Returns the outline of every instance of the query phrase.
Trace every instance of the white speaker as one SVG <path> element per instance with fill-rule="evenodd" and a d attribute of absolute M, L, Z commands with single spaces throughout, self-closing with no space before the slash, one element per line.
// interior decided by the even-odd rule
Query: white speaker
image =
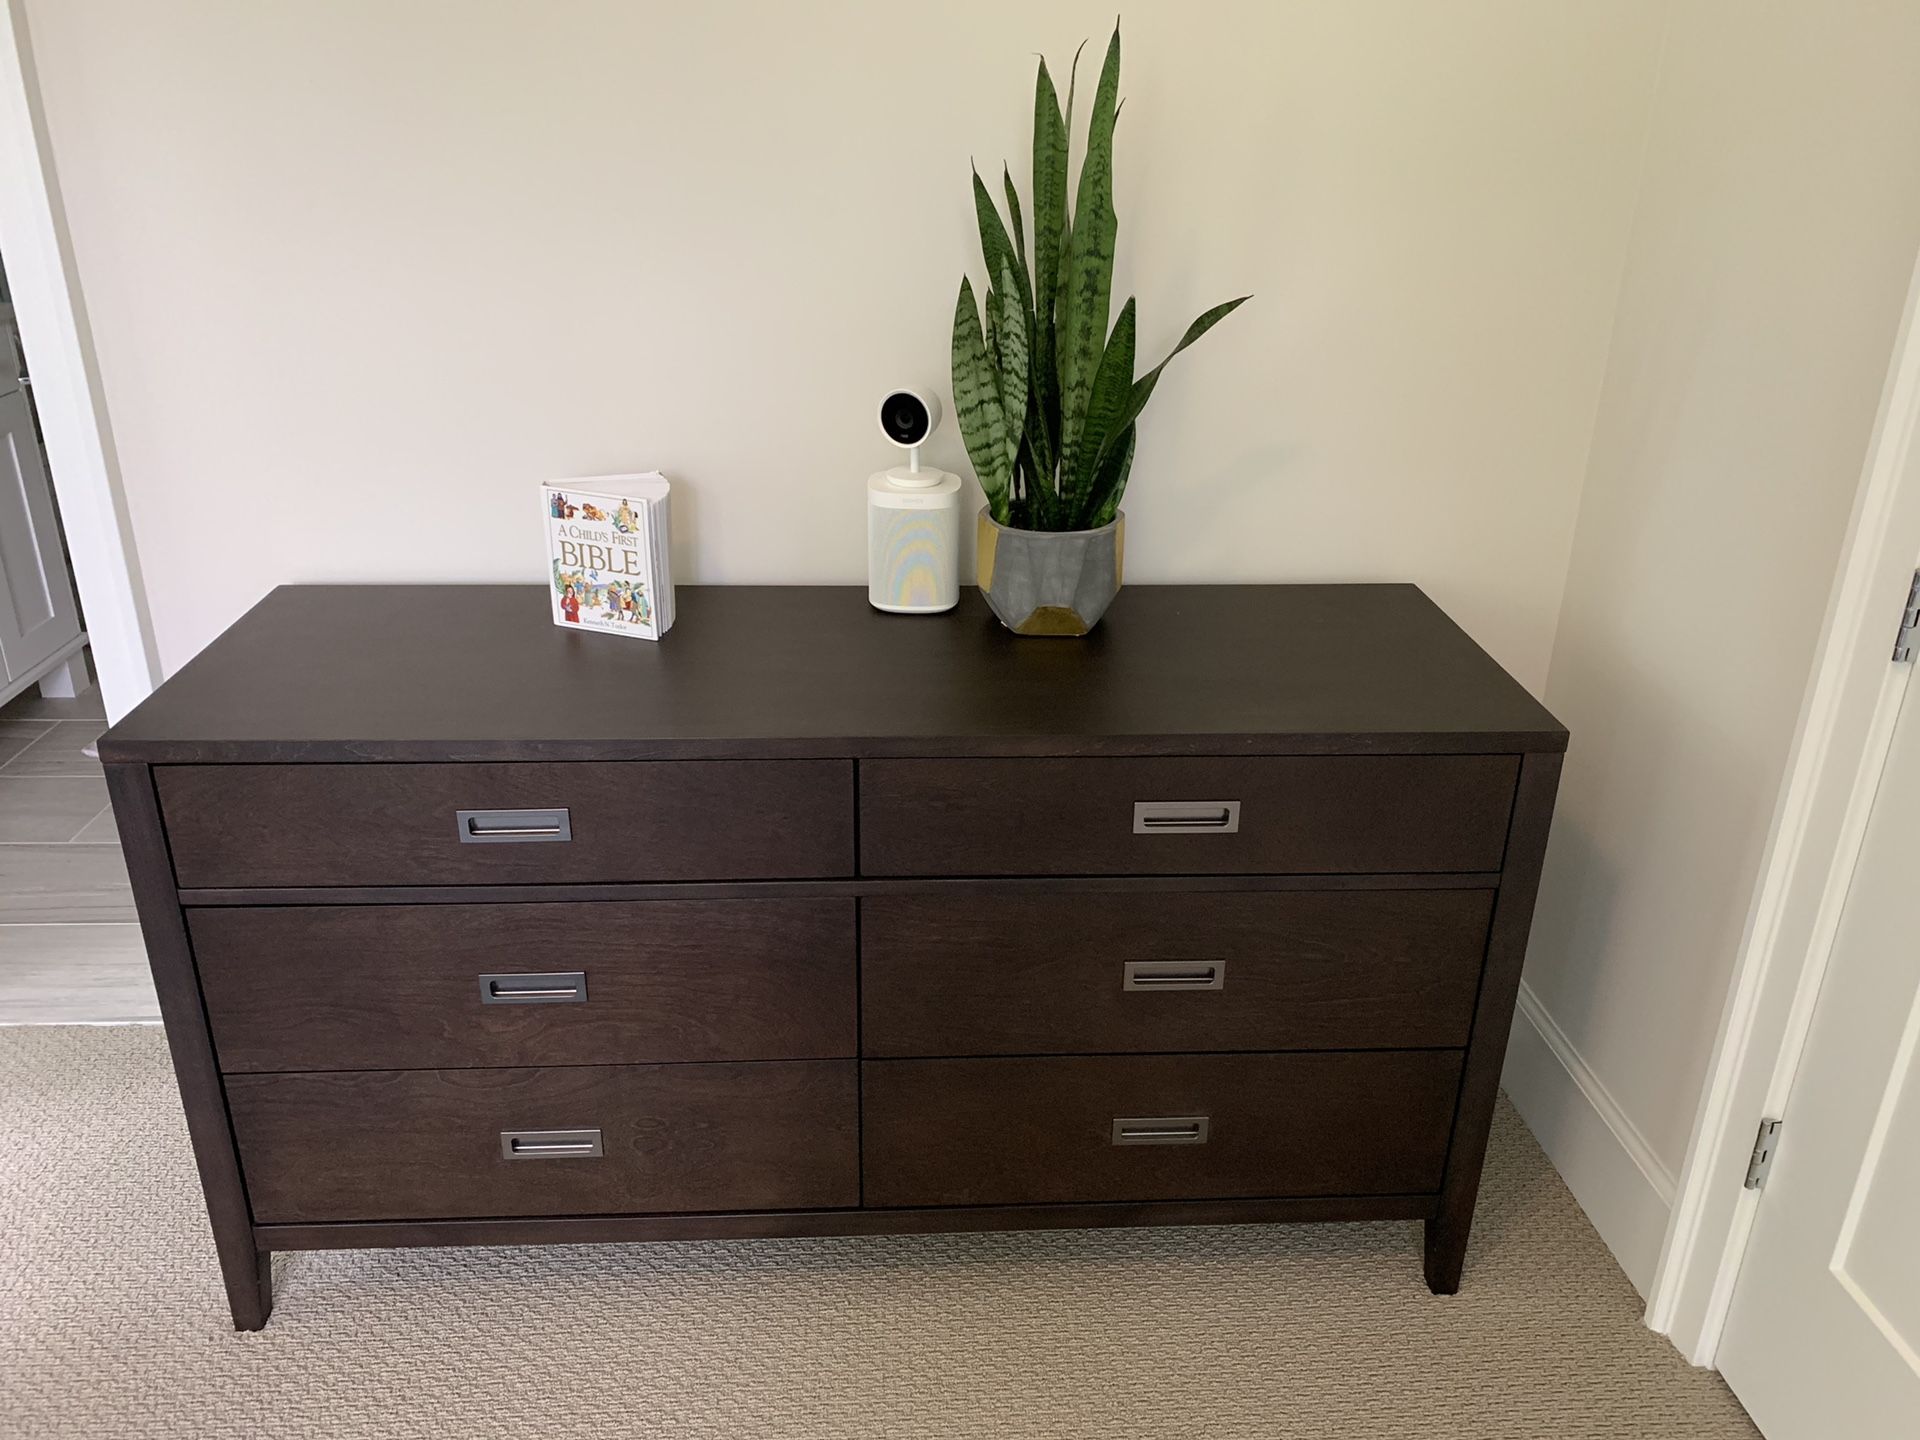
<path fill-rule="evenodd" d="M 938 613 L 955 607 L 958 597 L 958 557 L 961 480 L 948 472 L 898 467 L 871 475 L 868 486 L 869 601 L 876 609 L 896 613 Z"/>
<path fill-rule="evenodd" d="M 909 451 L 909 465 L 875 473 L 868 480 L 869 599 L 874 608 L 893 613 L 939 613 L 957 605 L 960 479 L 951 473 L 919 468 L 919 447 L 940 421 L 938 396 L 900 388 L 883 397 L 878 415 L 881 432 L 894 444 Z"/>

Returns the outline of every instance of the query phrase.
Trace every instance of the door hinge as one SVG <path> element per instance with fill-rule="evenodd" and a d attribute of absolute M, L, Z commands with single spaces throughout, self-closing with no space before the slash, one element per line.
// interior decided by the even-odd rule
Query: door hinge
<path fill-rule="evenodd" d="M 1745 1179 L 1745 1189 L 1760 1190 L 1764 1188 L 1773 1157 L 1778 1147 L 1778 1137 L 1782 1121 L 1768 1118 L 1760 1122 Z"/>
<path fill-rule="evenodd" d="M 1920 571 L 1916 571 L 1903 611 L 1900 628 L 1896 638 L 1893 654 L 1894 662 L 1906 662 L 1913 659 L 1916 643 L 1920 643 Z"/>

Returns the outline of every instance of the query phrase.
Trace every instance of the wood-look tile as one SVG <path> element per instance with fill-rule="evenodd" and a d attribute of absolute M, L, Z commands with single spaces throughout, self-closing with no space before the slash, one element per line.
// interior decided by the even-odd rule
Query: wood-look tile
<path fill-rule="evenodd" d="M 103 774 L 99 760 L 85 753 L 85 748 L 97 740 L 106 728 L 104 720 L 62 720 L 47 723 L 46 729 L 0 765 L 0 779 L 16 777 L 97 777 Z"/>
<path fill-rule="evenodd" d="M 133 923 L 0 925 L 0 1024 L 144 1023 L 158 1019 L 158 1009 L 139 927 Z"/>
<path fill-rule="evenodd" d="M 70 842 L 106 809 L 109 802 L 104 777 L 39 777 L 23 778 L 0 772 L 0 844 Z"/>
<path fill-rule="evenodd" d="M 23 922 L 43 923 L 132 921 L 136 919 L 124 858 L 118 845 L 84 844 L 0 844 L 0 924 Z"/>
<path fill-rule="evenodd" d="M 0 708 L 0 720 L 66 719 L 75 720 L 104 720 L 105 714 L 102 692 L 95 684 L 83 694 L 71 699 L 51 699 L 41 696 L 36 689 L 30 688 Z"/>
<path fill-rule="evenodd" d="M 54 721 L 22 721 L 0 720 L 0 769 L 53 727 Z"/>
<path fill-rule="evenodd" d="M 119 844 L 119 834 L 111 806 L 102 812 L 73 838 L 73 844 Z"/>

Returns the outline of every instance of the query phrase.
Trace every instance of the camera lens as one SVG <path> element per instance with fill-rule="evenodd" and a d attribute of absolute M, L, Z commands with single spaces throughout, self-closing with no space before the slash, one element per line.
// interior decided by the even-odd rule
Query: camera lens
<path fill-rule="evenodd" d="M 926 406 L 919 398 L 909 392 L 892 393 L 883 401 L 880 412 L 880 420 L 883 431 L 896 443 L 903 445 L 918 445 L 926 439 L 930 429 L 930 417 Z"/>

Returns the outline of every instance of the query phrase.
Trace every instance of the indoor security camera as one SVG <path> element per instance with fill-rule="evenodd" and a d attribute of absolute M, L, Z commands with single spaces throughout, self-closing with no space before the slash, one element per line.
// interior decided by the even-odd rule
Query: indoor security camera
<path fill-rule="evenodd" d="M 881 430 L 891 442 L 909 451 L 911 468 L 918 470 L 917 450 L 938 426 L 941 416 L 940 404 L 937 397 L 909 389 L 898 389 L 886 395 L 880 403 L 878 417 Z"/>

